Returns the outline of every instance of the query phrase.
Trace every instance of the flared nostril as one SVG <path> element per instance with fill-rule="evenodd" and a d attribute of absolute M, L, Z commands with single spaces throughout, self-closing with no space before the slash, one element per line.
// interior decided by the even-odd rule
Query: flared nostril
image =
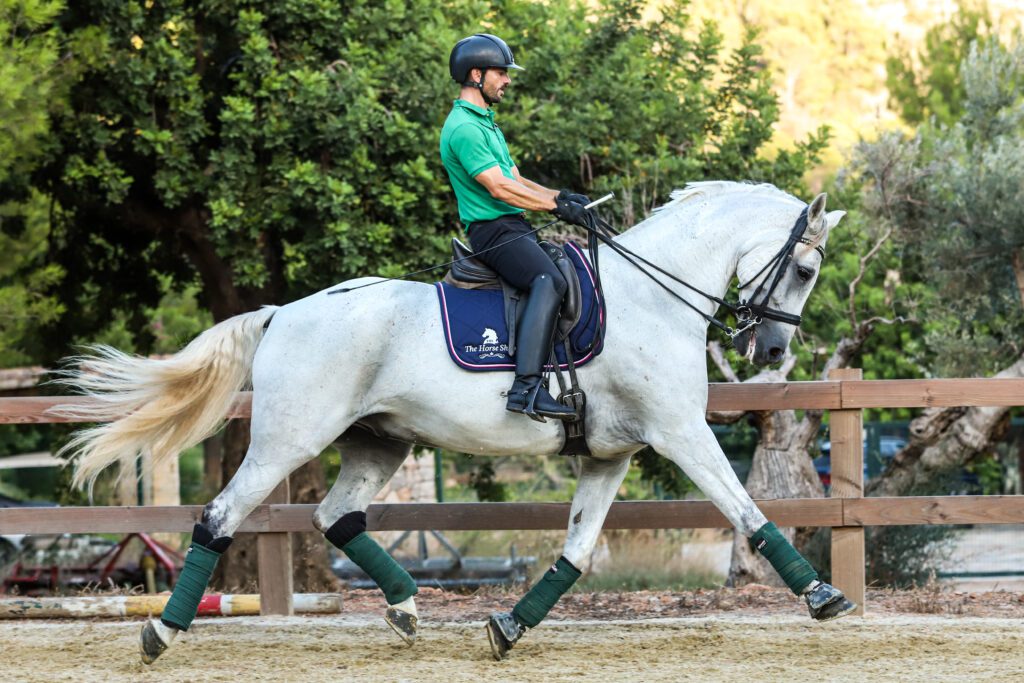
<path fill-rule="evenodd" d="M 769 351 L 769 359 L 771 363 L 776 363 L 782 360 L 784 353 L 784 349 L 777 347 L 772 347 Z"/>

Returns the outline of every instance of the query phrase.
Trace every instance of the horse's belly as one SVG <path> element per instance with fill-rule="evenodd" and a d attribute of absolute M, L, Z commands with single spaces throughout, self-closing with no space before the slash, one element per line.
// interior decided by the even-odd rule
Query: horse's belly
<path fill-rule="evenodd" d="M 504 409 L 504 399 L 497 398 L 492 402 L 475 402 L 443 394 L 431 401 L 424 397 L 421 401 L 401 405 L 393 412 L 368 416 L 358 421 L 380 435 L 426 446 L 439 447 L 449 451 L 485 455 L 514 455 L 519 454 L 542 455 L 555 454 L 561 449 L 564 437 L 562 427 L 556 422 L 539 423 L 523 415 L 510 413 Z"/>

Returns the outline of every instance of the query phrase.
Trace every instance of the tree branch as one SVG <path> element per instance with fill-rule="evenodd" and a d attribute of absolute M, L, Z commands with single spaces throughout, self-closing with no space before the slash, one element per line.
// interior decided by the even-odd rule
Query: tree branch
<path fill-rule="evenodd" d="M 858 273 L 849 284 L 848 288 L 849 294 L 849 309 L 850 321 L 855 328 L 858 326 L 855 305 L 855 291 L 857 286 L 861 281 L 866 272 L 867 265 L 877 254 L 883 245 L 890 237 L 893 231 L 891 226 L 886 231 L 876 242 L 869 252 L 860 259 L 860 264 Z"/>
<path fill-rule="evenodd" d="M 858 324 L 851 335 L 840 339 L 835 349 L 825 364 L 820 375 L 822 380 L 827 380 L 830 372 L 835 369 L 848 367 L 851 359 L 860 349 L 873 331 L 875 325 L 867 320 Z"/>
<path fill-rule="evenodd" d="M 918 320 L 913 316 L 897 316 L 891 319 L 880 316 L 874 316 L 862 322 L 864 324 L 873 326 L 879 324 L 890 325 L 900 323 L 916 322 Z"/>
<path fill-rule="evenodd" d="M 777 372 L 781 374 L 783 379 L 787 378 L 789 374 L 793 369 L 797 361 L 796 355 L 790 352 L 789 348 L 787 347 L 785 356 L 783 362 L 777 371 Z"/>
<path fill-rule="evenodd" d="M 716 341 L 712 341 L 707 343 L 707 351 L 716 366 L 728 382 L 741 382 L 728 360 L 725 358 L 725 354 L 720 342 Z"/>

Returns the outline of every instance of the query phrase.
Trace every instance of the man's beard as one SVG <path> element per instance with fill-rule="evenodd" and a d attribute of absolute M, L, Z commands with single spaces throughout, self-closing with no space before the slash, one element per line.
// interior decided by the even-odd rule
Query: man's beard
<path fill-rule="evenodd" d="M 483 93 L 488 104 L 495 104 L 500 103 L 504 93 L 503 89 L 498 88 L 493 91 L 493 93 L 489 93 L 485 90 Z"/>

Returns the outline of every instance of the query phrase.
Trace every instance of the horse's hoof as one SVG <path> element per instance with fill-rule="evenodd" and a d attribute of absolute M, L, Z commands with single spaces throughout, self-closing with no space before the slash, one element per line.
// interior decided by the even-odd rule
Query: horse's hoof
<path fill-rule="evenodd" d="M 143 663 L 148 665 L 153 663 L 163 652 L 167 650 L 168 646 L 159 636 L 154 626 L 152 621 L 147 621 L 142 629 L 140 639 L 140 652 Z"/>
<path fill-rule="evenodd" d="M 417 632 L 418 616 L 394 607 L 388 607 L 385 614 L 385 621 L 402 639 L 409 647 L 415 643 L 417 636 Z"/>
<path fill-rule="evenodd" d="M 810 614 L 816 621 L 828 621 L 842 617 L 856 610 L 857 605 L 845 597 L 843 593 L 831 585 L 821 582 L 805 595 L 806 600 Z"/>
<path fill-rule="evenodd" d="M 486 629 L 493 657 L 497 661 L 503 660 L 509 651 L 521 637 L 525 633 L 525 629 L 515 620 L 511 613 L 493 613 L 489 619 Z"/>

